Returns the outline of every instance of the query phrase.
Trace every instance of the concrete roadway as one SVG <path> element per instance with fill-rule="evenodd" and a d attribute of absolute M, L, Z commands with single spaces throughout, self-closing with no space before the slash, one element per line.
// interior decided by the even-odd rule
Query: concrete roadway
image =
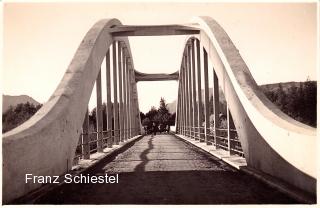
<path fill-rule="evenodd" d="M 158 135 L 144 137 L 109 161 L 96 167 L 91 173 L 96 175 L 113 174 L 119 173 L 119 184 L 65 184 L 44 196 L 35 202 L 39 204 L 288 204 L 297 203 L 292 199 L 285 195 L 269 187 L 263 183 L 230 167 L 213 157 L 171 135 Z"/>

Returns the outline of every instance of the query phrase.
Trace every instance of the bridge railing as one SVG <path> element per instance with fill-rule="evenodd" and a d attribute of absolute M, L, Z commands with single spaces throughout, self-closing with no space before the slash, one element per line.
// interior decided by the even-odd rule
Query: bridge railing
<path fill-rule="evenodd" d="M 316 129 L 298 122 L 286 115 L 268 100 L 255 81 L 237 49 L 227 34 L 217 22 L 209 17 L 199 17 L 193 19 L 193 26 L 200 29 L 199 35 L 192 35 L 188 36 L 181 60 L 179 75 L 179 80 L 176 125 L 176 133 L 198 140 L 219 149 L 224 149 L 230 154 L 235 154 L 245 157 L 248 166 L 287 182 L 313 195 L 316 193 Z M 219 125 L 220 116 L 219 101 L 219 86 L 224 95 L 227 108 L 225 117 L 226 121 L 224 128 Z M 209 78 L 212 83 L 212 93 L 213 97 L 212 104 L 209 100 Z M 210 124 L 212 120 L 214 125 Z"/>
<path fill-rule="evenodd" d="M 85 159 L 90 159 L 90 154 L 98 152 L 98 148 L 97 143 L 102 142 L 102 148 L 108 148 L 108 141 L 110 140 L 115 141 L 115 133 L 114 135 L 115 130 L 110 130 L 112 131 L 102 131 L 103 135 L 102 140 L 96 139 L 98 133 L 97 131 L 93 131 L 88 133 L 81 133 L 78 145 L 77 144 L 74 160 L 73 165 L 77 165 L 80 160 Z M 130 131 L 138 131 L 141 129 L 137 128 L 133 128 L 129 129 L 123 129 L 124 133 L 130 133 Z M 85 144 L 86 138 L 86 137 L 92 138 L 87 142 Z M 127 141 L 131 137 L 125 137 L 123 141 Z"/>
<path fill-rule="evenodd" d="M 189 130 L 182 132 L 178 130 L 178 132 L 184 135 L 199 141 L 204 142 L 205 140 L 205 136 L 206 134 L 208 139 L 207 140 L 207 144 L 212 145 L 213 145 L 217 148 L 220 148 L 229 152 L 230 155 L 235 154 L 244 157 L 244 153 L 242 149 L 240 139 L 239 141 L 238 135 L 236 129 L 229 129 L 230 134 L 228 137 L 228 129 L 224 128 L 217 128 L 215 133 L 212 127 L 208 128 L 207 129 L 207 134 L 204 132 L 205 127 L 201 127 L 195 126 L 189 127 L 187 126 L 186 128 L 191 130 Z M 217 138 L 219 141 L 219 143 L 217 143 Z"/>
<path fill-rule="evenodd" d="M 38 176 L 59 176 L 69 171 L 74 163 L 75 154 L 81 154 L 83 159 L 89 159 L 91 154 L 95 151 L 102 152 L 107 143 L 107 148 L 140 134 L 140 119 L 137 92 L 134 69 L 128 38 L 124 37 L 118 38 L 113 37 L 112 30 L 121 23 L 116 19 L 105 19 L 98 22 L 90 29 L 82 41 L 56 90 L 49 99 L 36 114 L 23 124 L 3 135 L 3 202 L 7 203 L 40 187 L 41 183 L 25 183 L 25 174 L 32 174 Z M 88 104 L 95 84 L 96 86 L 96 129 L 90 131 L 89 124 Z M 101 74 L 102 69 L 106 71 L 106 83 L 106 111 L 103 113 L 102 98 L 102 81 Z M 102 121 L 106 113 L 107 122 Z M 89 137 L 95 137 L 91 141 Z M 107 65 L 102 67 L 103 62 Z"/>

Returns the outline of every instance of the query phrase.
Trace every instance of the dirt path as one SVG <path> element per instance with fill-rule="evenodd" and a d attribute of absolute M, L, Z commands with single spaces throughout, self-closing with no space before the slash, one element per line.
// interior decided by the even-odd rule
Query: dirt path
<path fill-rule="evenodd" d="M 119 173 L 119 184 L 66 184 L 38 200 L 37 203 L 42 204 L 287 204 L 296 203 L 294 200 L 269 187 L 253 178 L 241 173 L 216 159 L 202 152 L 198 149 L 170 135 L 158 135 L 154 137 L 147 136 L 138 141 L 131 147 L 120 154 L 113 160 L 107 164 L 103 164 L 96 168 L 91 174 L 99 175 Z"/>

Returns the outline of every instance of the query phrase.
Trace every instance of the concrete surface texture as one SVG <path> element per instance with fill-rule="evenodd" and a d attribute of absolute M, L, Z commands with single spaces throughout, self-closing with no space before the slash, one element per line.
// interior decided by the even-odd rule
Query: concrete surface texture
<path fill-rule="evenodd" d="M 101 64 L 106 53 L 113 41 L 112 37 L 108 31 L 111 26 L 121 24 L 117 19 L 106 19 L 98 22 L 90 29 L 84 38 L 76 52 L 62 80 L 53 94 L 50 98 L 34 116 L 26 122 L 11 131 L 8 132 L 3 135 L 3 198 L 4 203 L 21 196 L 39 187 L 41 184 L 25 183 L 25 174 L 29 173 L 46 176 L 61 175 L 70 170 L 81 130 L 82 125 L 94 84 L 100 70 Z M 127 45 L 129 56 L 130 50 L 127 39 L 122 39 Z"/>
<path fill-rule="evenodd" d="M 241 57 L 239 52 L 232 42 L 228 35 L 218 23 L 210 17 L 199 17 L 192 19 L 192 23 L 198 23 L 201 30 L 200 37 L 192 36 L 200 39 L 200 43 L 205 49 L 213 65 L 219 81 L 219 84 L 223 91 L 235 124 L 248 166 L 255 168 L 273 176 L 277 177 L 306 191 L 312 194 L 316 195 L 316 129 L 298 122 L 281 112 L 275 105 L 270 102 L 259 88 L 245 63 Z"/>
<path fill-rule="evenodd" d="M 98 165 L 90 174 L 92 175 L 119 174 L 119 184 L 66 184 L 40 198 L 36 203 L 39 204 L 291 204 L 297 202 L 251 177 L 236 170 L 212 156 L 208 155 L 192 145 L 186 143 L 172 135 L 158 135 L 154 136 L 146 136 L 108 162 Z"/>

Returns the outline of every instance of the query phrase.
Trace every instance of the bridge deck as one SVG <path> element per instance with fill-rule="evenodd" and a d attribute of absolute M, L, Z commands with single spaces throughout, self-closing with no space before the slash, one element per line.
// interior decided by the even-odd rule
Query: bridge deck
<path fill-rule="evenodd" d="M 54 190 L 54 191 L 39 199 L 36 203 L 71 204 L 186 204 L 242 204 L 271 203 L 275 204 L 290 203 L 296 203 L 295 201 L 275 190 L 268 187 L 264 184 L 257 180 L 239 172 L 215 158 L 184 142 L 171 135 L 159 135 L 155 136 L 146 136 L 118 155 L 112 161 L 98 166 L 91 174 L 99 175 L 119 173 L 119 184 L 65 184 Z"/>

